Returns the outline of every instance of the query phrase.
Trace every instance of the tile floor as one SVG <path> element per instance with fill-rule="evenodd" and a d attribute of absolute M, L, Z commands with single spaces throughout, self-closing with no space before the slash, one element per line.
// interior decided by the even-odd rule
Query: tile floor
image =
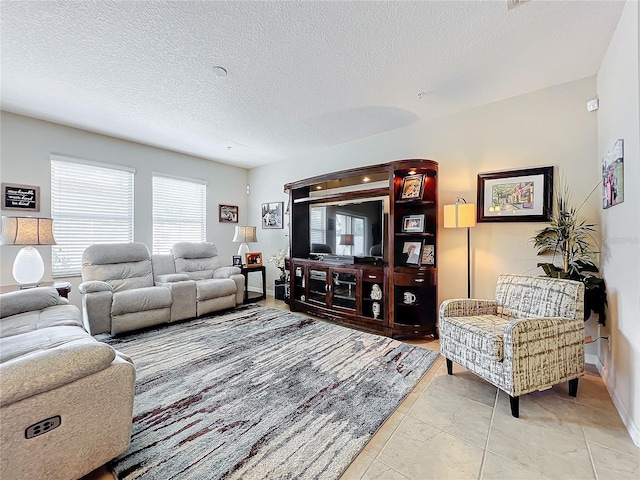
<path fill-rule="evenodd" d="M 600 377 L 595 373 L 589 373 L 580 379 L 577 399 L 568 395 L 566 384 L 523 396 L 520 401 L 520 420 L 511 416 L 507 395 L 454 363 L 454 376 L 447 375 L 444 359 L 440 358 L 411 393 L 379 430 L 344 474 L 340 480 L 424 480 L 433 479 L 532 480 L 555 479 L 580 480 L 586 479 L 617 480 L 640 478 L 640 449 L 633 444 Z M 103 467 L 90 474 L 85 480 L 110 480 L 113 476 Z M 439 350 L 438 340 L 415 340 L 409 342 L 424 348 Z M 259 304 L 289 311 L 285 303 L 269 298 Z"/>

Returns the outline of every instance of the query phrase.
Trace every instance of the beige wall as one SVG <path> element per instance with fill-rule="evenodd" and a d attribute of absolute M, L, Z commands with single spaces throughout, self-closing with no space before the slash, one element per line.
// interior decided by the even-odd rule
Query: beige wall
<path fill-rule="evenodd" d="M 475 204 L 477 173 L 549 165 L 556 166 L 556 174 L 571 174 L 570 184 L 575 200 L 583 201 L 600 180 L 596 166 L 597 152 L 597 115 L 586 111 L 586 102 L 597 95 L 595 76 L 452 115 L 433 121 L 421 121 L 408 127 L 273 165 L 250 170 L 249 178 L 252 188 L 250 214 L 253 221 L 259 221 L 259 213 L 253 209 L 261 202 L 285 198 L 281 192 L 284 183 L 332 171 L 404 158 L 427 158 L 439 161 L 440 223 L 442 228 L 442 205 L 454 202 L 458 195 Z M 501 273 L 506 272 L 542 274 L 536 267 L 537 259 L 529 240 L 544 223 L 482 223 L 471 230 L 472 258 L 472 296 L 493 298 L 496 277 Z M 440 228 L 438 256 L 439 299 L 466 296 L 466 236 L 464 230 Z M 261 231 L 261 248 L 268 254 L 287 244 L 283 231 Z M 599 197 L 596 192 L 583 207 L 584 219 L 598 221 Z M 272 280 L 277 270 L 272 267 L 269 271 Z"/>
<path fill-rule="evenodd" d="M 627 2 L 598 74 L 597 84 L 600 103 L 598 114 L 598 159 L 602 158 L 618 139 L 624 139 L 624 202 L 608 209 L 599 211 L 604 240 L 603 271 L 607 286 L 609 305 L 608 325 L 601 334 L 610 336 L 610 342 L 600 341 L 600 357 L 604 366 L 603 377 L 620 414 L 636 444 L 640 446 L 640 200 L 640 161 L 639 54 L 639 34 L 640 14 L 637 2 Z"/>
<path fill-rule="evenodd" d="M 134 239 L 152 247 L 152 172 L 189 178 L 207 180 L 207 240 L 215 243 L 224 262 L 231 264 L 231 256 L 237 252 L 237 245 L 232 243 L 234 224 L 218 224 L 218 204 L 239 205 L 240 225 L 247 219 L 247 197 L 246 192 L 247 170 L 139 144 L 1 111 L 0 124 L 1 142 L 0 177 L 2 181 L 41 186 L 41 210 L 32 216 L 50 217 L 50 153 L 58 153 L 89 160 L 136 168 L 134 192 Z M 12 263 L 20 247 L 2 246 L 0 250 L 0 280 L 3 285 L 13 284 Z M 51 247 L 38 247 L 45 264 L 45 281 L 51 279 Z M 73 283 L 71 301 L 79 306 L 81 302 L 77 288 L 79 277 L 63 279 Z M 21 212 L 3 210 L 2 215 L 15 215 Z"/>

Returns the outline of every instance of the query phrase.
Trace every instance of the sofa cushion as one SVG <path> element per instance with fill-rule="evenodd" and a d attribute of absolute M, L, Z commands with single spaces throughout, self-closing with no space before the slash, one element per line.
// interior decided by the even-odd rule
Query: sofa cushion
<path fill-rule="evenodd" d="M 172 301 L 171 292 L 169 288 L 161 286 L 155 286 L 122 291 L 114 293 L 111 308 L 111 316 L 165 308 L 170 308 Z"/>
<path fill-rule="evenodd" d="M 34 310 L 7 317 L 0 321 L 0 338 L 8 337 L 46 328 L 58 326 L 72 326 L 83 327 L 82 319 L 79 309 L 72 305 L 56 305 L 40 310 Z"/>
<path fill-rule="evenodd" d="M 175 263 L 175 271 L 178 273 L 185 273 L 193 280 L 212 279 L 214 270 L 219 269 L 219 259 L 217 255 L 217 249 L 214 244 L 207 242 L 178 242 L 171 248 Z"/>
<path fill-rule="evenodd" d="M 0 318 L 2 318 L 34 310 L 39 310 L 59 304 L 59 295 L 57 290 L 52 287 L 38 287 L 36 288 L 19 290 L 0 295 Z"/>
<path fill-rule="evenodd" d="M 498 361 L 502 361 L 504 352 L 504 333 L 506 328 L 509 323 L 509 320 L 496 315 L 476 315 L 478 316 L 458 317 L 445 317 L 441 320 L 439 328 L 441 336 L 451 339 L 468 349 L 476 351 L 493 360 Z"/>
<path fill-rule="evenodd" d="M 196 282 L 197 294 L 197 301 L 202 301 L 236 294 L 237 288 L 235 282 L 231 279 L 211 279 L 207 280 L 201 280 Z"/>
<path fill-rule="evenodd" d="M 82 277 L 84 281 L 98 280 L 107 282 L 112 286 L 114 291 L 120 291 L 153 286 L 154 282 L 150 255 L 146 245 L 139 243 L 122 243 L 118 244 L 98 244 L 89 246 L 83 253 Z"/>
<path fill-rule="evenodd" d="M 79 327 L 65 326 L 57 326 L 0 339 L 0 356 L 2 384 L 0 391 L 0 405 L 5 405 L 55 388 L 109 367 L 115 358 L 115 350 L 108 345 L 98 342 Z"/>

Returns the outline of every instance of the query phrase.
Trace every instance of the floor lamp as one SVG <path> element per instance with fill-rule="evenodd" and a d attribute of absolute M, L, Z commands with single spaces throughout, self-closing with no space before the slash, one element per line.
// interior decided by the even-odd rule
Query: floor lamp
<path fill-rule="evenodd" d="M 471 286 L 470 263 L 470 227 L 476 226 L 476 218 L 475 205 L 467 203 L 465 199 L 461 197 L 457 197 L 455 205 L 444 205 L 444 228 L 467 228 L 467 290 L 468 298 L 471 298 Z"/>

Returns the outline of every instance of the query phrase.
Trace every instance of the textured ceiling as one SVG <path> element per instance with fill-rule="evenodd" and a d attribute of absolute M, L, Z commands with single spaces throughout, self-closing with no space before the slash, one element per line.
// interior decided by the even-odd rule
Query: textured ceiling
<path fill-rule="evenodd" d="M 623 1 L 529 1 L 508 12 L 505 1 L 346 2 L 92 1 L 1 1 L 1 103 L 5 110 L 244 167 L 251 167 L 409 125 L 419 119 L 436 117 L 596 74 L 621 13 Z M 213 75 L 212 68 L 218 64 L 229 70 L 226 78 Z"/>

